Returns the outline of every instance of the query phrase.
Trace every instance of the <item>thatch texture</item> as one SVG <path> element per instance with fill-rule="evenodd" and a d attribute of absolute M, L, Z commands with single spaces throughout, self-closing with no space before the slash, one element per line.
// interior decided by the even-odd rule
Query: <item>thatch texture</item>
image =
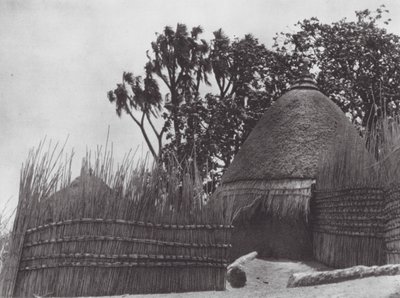
<path fill-rule="evenodd" d="M 22 194 L 12 237 L 12 244 L 15 252 L 8 266 L 11 272 L 3 296 L 31 296 L 35 294 L 43 296 L 98 296 L 146 293 L 175 292 L 225 289 L 226 275 L 231 230 L 232 204 L 223 198 L 210 199 L 205 204 L 204 195 L 197 179 L 190 171 L 180 170 L 171 162 L 171 168 L 165 169 L 155 166 L 151 171 L 145 166 L 133 167 L 131 159 L 126 159 L 114 170 L 111 154 L 102 155 L 98 152 L 93 163 L 88 155 L 84 162 L 81 176 L 69 184 L 63 163 L 54 174 L 47 177 L 36 176 L 47 169 L 49 154 L 40 159 L 40 154 L 31 159 L 24 168 L 21 178 Z M 34 195 L 40 190 L 40 196 Z"/>
<path fill-rule="evenodd" d="M 235 202 L 233 224 L 235 228 L 232 235 L 232 242 L 231 259 L 252 251 L 257 251 L 261 257 L 272 257 L 270 256 L 298 259 L 310 258 L 312 250 L 311 234 L 307 226 L 308 222 L 309 210 L 311 195 L 311 185 L 314 180 L 284 179 L 285 180 L 261 181 L 243 181 L 235 183 L 222 185 L 218 190 L 220 194 Z"/>
<path fill-rule="evenodd" d="M 302 89 L 298 85 L 298 89 L 293 89 L 282 96 L 267 110 L 244 143 L 223 177 L 223 183 L 231 183 L 244 180 L 265 180 L 291 178 L 306 179 L 315 179 L 317 171 L 318 158 L 329 146 L 337 135 L 342 135 L 346 128 L 352 127 L 354 137 L 358 134 L 340 108 L 318 90 L 306 88 Z"/>

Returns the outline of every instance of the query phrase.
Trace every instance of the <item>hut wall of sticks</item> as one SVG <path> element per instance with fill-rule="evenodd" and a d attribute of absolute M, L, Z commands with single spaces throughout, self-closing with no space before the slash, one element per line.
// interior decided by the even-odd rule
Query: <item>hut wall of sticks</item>
<path fill-rule="evenodd" d="M 400 143 L 400 131 L 398 123 L 389 118 L 385 118 L 377 122 L 376 127 L 368 134 L 364 140 L 347 138 L 340 138 L 335 144 L 322 158 L 319 167 L 315 195 L 311 205 L 313 236 L 313 247 L 314 255 L 317 260 L 334 267 L 347 267 L 357 265 L 380 265 L 386 263 L 398 263 L 400 259 L 400 223 L 398 219 L 400 208 L 400 194 L 399 190 L 400 172 L 398 168 L 400 164 L 400 155 L 396 152 Z"/>
<path fill-rule="evenodd" d="M 226 269 L 230 244 L 232 206 L 228 200 L 207 198 L 193 168 L 188 166 L 187 171 L 177 170 L 176 163 L 167 169 L 156 166 L 149 170 L 145 164 L 132 166 L 133 160 L 128 156 L 115 169 L 111 151 L 97 151 L 94 155 L 94 163 L 89 153 L 84 160 L 80 177 L 71 182 L 71 156 L 64 161 L 50 148 L 46 151 L 42 143 L 37 150 L 32 152 L 22 169 L 19 202 L 11 240 L 11 254 L 5 265 L 6 276 L 2 296 L 31 296 L 35 294 L 42 296 L 104 296 L 109 295 L 177 292 L 225 289 Z"/>

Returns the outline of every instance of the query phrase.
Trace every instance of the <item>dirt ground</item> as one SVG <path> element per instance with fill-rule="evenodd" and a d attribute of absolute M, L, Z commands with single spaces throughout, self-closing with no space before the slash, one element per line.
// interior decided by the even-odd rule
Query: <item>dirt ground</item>
<path fill-rule="evenodd" d="M 227 285 L 227 290 L 219 292 L 196 292 L 175 294 L 141 295 L 123 295 L 124 298 L 132 298 L 143 297 L 150 298 L 163 297 L 174 298 L 189 297 L 193 298 L 204 297 L 228 297 L 253 298 L 257 297 L 296 298 L 324 297 L 363 298 L 391 298 L 400 297 L 400 276 L 390 276 L 372 277 L 337 283 L 317 286 L 294 288 L 285 288 L 289 277 L 292 273 L 321 270 L 325 270 L 324 266 L 314 262 L 304 263 L 281 260 L 267 260 L 255 259 L 246 265 L 245 268 L 247 275 L 247 283 L 244 288 L 234 289 Z"/>

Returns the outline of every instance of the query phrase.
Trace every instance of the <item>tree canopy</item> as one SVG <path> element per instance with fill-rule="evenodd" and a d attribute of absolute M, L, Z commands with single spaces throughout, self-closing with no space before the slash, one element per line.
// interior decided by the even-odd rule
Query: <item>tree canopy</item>
<path fill-rule="evenodd" d="M 178 24 L 175 29 L 167 26 L 156 38 L 147 54 L 148 61 L 144 68 L 144 79 L 125 72 L 116 89 L 108 93 L 109 100 L 115 105 L 118 116 L 127 113 L 139 127 L 153 156 L 163 161 L 163 155 L 173 153 L 179 161 L 194 159 L 205 180 L 212 180 L 215 186 L 223 172 L 230 164 L 234 156 L 263 113 L 286 90 L 299 74 L 304 60 L 308 60 L 310 69 L 314 75 L 322 92 L 335 102 L 361 130 L 370 128 L 380 114 L 391 115 L 398 114 L 400 106 L 400 37 L 388 32 L 384 27 L 391 19 L 384 19 L 388 11 L 382 6 L 374 12 L 366 10 L 356 12 L 356 18 L 353 22 L 345 19 L 329 24 L 322 23 L 315 17 L 298 22 L 295 33 L 278 33 L 273 48 L 268 49 L 250 34 L 232 40 L 220 29 L 214 32 L 214 38 L 209 41 L 201 39 L 202 29 L 199 25 L 189 31 L 184 24 Z M 149 123 L 159 143 L 152 145 L 144 126 L 145 120 Z M 154 118 L 162 116 L 163 126 L 158 130 L 154 124 Z M 163 84 L 168 90 L 167 94 L 161 95 L 159 84 Z M 212 86 L 211 91 L 205 94 L 203 86 Z M 141 117 L 135 117 L 133 111 L 141 112 Z"/>
<path fill-rule="evenodd" d="M 280 33 L 275 40 L 275 47 L 277 52 L 289 57 L 290 62 L 295 68 L 301 58 L 307 57 L 317 74 L 316 78 L 320 89 L 336 103 L 351 119 L 358 126 L 370 128 L 373 123 L 380 114 L 397 114 L 399 110 L 400 80 L 399 64 L 400 60 L 400 41 L 399 36 L 388 32 L 384 27 L 392 20 L 384 18 L 388 11 L 382 6 L 373 12 L 369 10 L 356 11 L 356 21 L 349 21 L 345 19 L 329 24 L 323 24 L 316 18 L 304 20 L 297 24 L 299 30 L 295 33 Z"/>

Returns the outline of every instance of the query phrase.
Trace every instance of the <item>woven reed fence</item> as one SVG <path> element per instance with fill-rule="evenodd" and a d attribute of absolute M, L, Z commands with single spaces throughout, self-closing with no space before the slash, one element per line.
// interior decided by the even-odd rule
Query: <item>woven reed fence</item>
<path fill-rule="evenodd" d="M 313 254 L 316 259 L 330 266 L 342 268 L 357 265 L 379 265 L 385 263 L 385 250 L 384 231 L 386 220 L 384 212 L 385 204 L 385 194 L 382 182 L 380 168 L 373 155 L 366 148 L 365 141 L 346 132 L 344 135 L 338 136 L 331 149 L 320 160 L 315 193 L 311 205 L 313 240 Z"/>
<path fill-rule="evenodd" d="M 311 205 L 312 214 L 313 240 L 313 252 L 316 259 L 328 265 L 335 267 L 348 267 L 361 264 L 366 265 L 376 265 L 385 263 L 385 256 L 384 251 L 385 247 L 384 236 L 385 219 L 382 213 L 385 205 L 383 190 L 378 188 L 366 188 L 344 189 L 337 191 L 317 191 Z"/>
<path fill-rule="evenodd" d="M 312 205 L 314 240 L 314 252 L 316 259 L 336 267 L 346 267 L 356 265 L 376 265 L 384 263 L 400 263 L 400 124 L 399 119 L 384 116 L 369 133 L 363 141 L 351 139 L 346 136 L 338 140 L 333 148 L 322 159 L 317 180 L 317 190 Z"/>
<path fill-rule="evenodd" d="M 166 170 L 156 167 L 150 171 L 144 166 L 131 167 L 131 160 L 125 160 L 114 172 L 111 155 L 96 155 L 94 163 L 90 163 L 90 156 L 86 157 L 80 177 L 70 184 L 70 169 L 64 161 L 58 169 L 54 181 L 63 182 L 57 187 L 47 175 L 40 175 L 47 166 L 59 165 L 55 162 L 48 164 L 46 154 L 43 160 L 38 149 L 23 168 L 19 206 L 11 243 L 13 254 L 8 262 L 6 284 L 2 296 L 30 296 L 34 294 L 56 296 L 102 296 L 109 295 L 177 292 L 211 290 L 225 290 L 226 269 L 230 244 L 232 205 L 222 198 L 207 199 L 194 172 L 179 170 L 174 166 Z"/>
<path fill-rule="evenodd" d="M 399 119 L 388 119 L 384 118 L 379 124 L 380 142 L 381 143 L 379 161 L 382 174 L 382 184 L 385 189 L 385 204 L 384 215 L 386 219 L 385 232 L 385 243 L 386 263 L 400 263 L 400 178 L 400 130 Z"/>
<path fill-rule="evenodd" d="M 389 186 L 386 192 L 386 198 L 385 215 L 387 219 L 385 228 L 386 260 L 387 263 L 397 264 L 400 263 L 400 187 L 397 183 L 397 185 Z"/>

